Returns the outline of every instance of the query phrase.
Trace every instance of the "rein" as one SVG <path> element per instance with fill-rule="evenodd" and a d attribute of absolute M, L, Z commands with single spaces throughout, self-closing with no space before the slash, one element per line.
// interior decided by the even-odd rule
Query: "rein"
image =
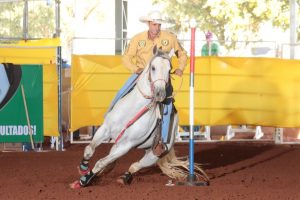
<path fill-rule="evenodd" d="M 117 137 L 115 141 L 115 143 L 117 143 L 121 137 L 122 137 L 125 132 L 125 130 L 131 126 L 133 124 L 144 114 L 149 110 L 152 108 L 155 103 L 154 101 L 151 101 L 149 104 L 144 107 L 141 111 L 137 113 L 137 115 L 132 118 L 126 125 L 122 130 L 118 136 Z"/>
<path fill-rule="evenodd" d="M 147 99 L 152 99 L 153 98 L 154 88 L 154 83 L 157 81 L 164 81 L 167 85 L 168 83 L 163 79 L 158 79 L 152 82 L 150 82 L 151 94 L 150 96 L 145 94 L 140 88 L 137 84 L 138 91 L 142 94 L 142 96 Z"/>
<path fill-rule="evenodd" d="M 181 80 L 180 83 L 179 88 L 178 86 L 177 92 L 173 92 L 173 94 L 165 98 L 174 98 L 181 89 L 183 82 L 183 78 L 181 75 L 180 80 Z M 171 72 L 170 74 L 173 75 L 171 74 L 175 74 L 175 72 Z M 174 81 L 176 79 L 171 76 L 171 77 Z"/>

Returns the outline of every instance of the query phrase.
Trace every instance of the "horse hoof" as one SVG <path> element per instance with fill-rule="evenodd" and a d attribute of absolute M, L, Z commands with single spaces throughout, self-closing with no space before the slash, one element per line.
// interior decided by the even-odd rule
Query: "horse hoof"
<path fill-rule="evenodd" d="M 133 179 L 133 177 L 131 173 L 130 172 L 126 172 L 124 175 L 120 176 L 117 180 L 118 183 L 125 185 L 130 185 Z"/>
<path fill-rule="evenodd" d="M 82 170 L 80 167 L 80 166 L 77 167 L 79 175 L 83 176 L 88 174 L 90 171 L 90 169 L 89 168 L 85 170 Z"/>
<path fill-rule="evenodd" d="M 74 182 L 69 185 L 71 189 L 79 189 L 83 187 L 81 186 L 79 181 L 78 180 Z"/>

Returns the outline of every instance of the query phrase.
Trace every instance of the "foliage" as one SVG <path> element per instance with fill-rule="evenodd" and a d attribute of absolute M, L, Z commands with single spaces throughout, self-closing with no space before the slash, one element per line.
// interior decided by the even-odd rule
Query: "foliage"
<path fill-rule="evenodd" d="M 289 28 L 289 19 L 290 15 L 289 4 L 289 0 L 214 0 L 152 0 L 154 4 L 159 4 L 165 6 L 165 11 L 170 19 L 171 28 L 176 32 L 183 32 L 187 31 L 189 27 L 188 23 L 191 18 L 197 19 L 197 27 L 204 32 L 210 30 L 216 35 L 221 44 L 229 49 L 234 47 L 237 43 L 231 41 L 249 41 L 260 40 L 258 32 L 265 22 L 271 22 L 273 26 L 286 30 Z M 103 19 L 103 8 L 100 4 L 104 2 L 100 0 L 63 0 L 61 4 L 61 37 L 63 43 L 64 49 L 71 51 L 72 39 L 79 28 L 78 23 L 86 24 L 90 21 L 98 23 Z M 51 38 L 55 32 L 55 7 L 54 2 L 59 0 L 43 1 L 35 1 L 29 0 L 29 11 L 28 38 Z M 23 38 L 23 22 L 24 0 L 10 2 L 6 1 L 0 2 L 0 38 Z M 298 35 L 298 42 L 300 39 L 300 27 L 297 27 Z M 300 5 L 300 0 L 296 0 L 297 4 Z M 75 10 L 80 8 L 80 12 Z M 70 54 L 70 52 L 65 52 L 66 54 Z"/>
<path fill-rule="evenodd" d="M 28 1 L 28 38 L 36 38 L 51 37 L 55 31 L 54 7 L 48 6 L 46 2 L 42 2 Z M 24 1 L 14 2 L 0 2 L 0 23 L 1 27 L 0 32 L 0 37 L 7 38 L 23 38 L 23 19 L 24 5 Z"/>
<path fill-rule="evenodd" d="M 55 33 L 55 10 L 54 6 L 48 6 L 44 1 L 43 4 L 36 2 L 30 2 L 32 3 L 30 7 L 29 8 L 29 17 L 28 24 L 29 22 L 28 29 L 29 35 L 30 37 L 39 38 L 52 38 Z"/>
<path fill-rule="evenodd" d="M 78 30 L 78 23 L 86 24 L 91 20 L 98 22 L 103 20 L 103 13 L 99 4 L 103 1 L 97 0 L 66 0 L 64 1 L 60 1 L 60 30 L 61 28 L 60 36 L 63 48 L 63 56 L 68 58 L 71 53 L 72 41 L 75 34 L 76 26 Z M 50 38 L 54 37 L 56 32 L 55 13 L 55 2 L 59 0 L 44 1 L 28 0 L 28 38 Z M 10 1 L 0 2 L 0 38 L 6 38 L 17 39 L 24 38 L 23 31 L 23 18 L 25 2 L 21 0 L 19 1 Z"/>
<path fill-rule="evenodd" d="M 0 3 L 0 28 L 1 26 L 0 33 L 0 37 L 9 37 L 16 36 L 16 35 L 20 37 L 22 36 L 22 19 L 23 15 L 22 11 L 24 5 L 13 3 Z"/>
<path fill-rule="evenodd" d="M 186 31 L 188 27 L 188 21 L 193 18 L 197 20 L 197 27 L 204 32 L 209 30 L 216 34 L 220 43 L 228 48 L 234 47 L 236 43 L 227 41 L 251 41 L 260 39 L 257 33 L 264 23 L 270 21 L 274 27 L 278 27 L 286 31 L 289 27 L 289 19 L 290 15 L 289 4 L 289 0 L 229 0 L 153 0 L 153 4 L 163 4 L 165 11 L 169 17 L 177 20 L 173 20 L 174 25 L 173 29 L 178 32 Z M 300 0 L 296 0 L 299 6 Z"/>

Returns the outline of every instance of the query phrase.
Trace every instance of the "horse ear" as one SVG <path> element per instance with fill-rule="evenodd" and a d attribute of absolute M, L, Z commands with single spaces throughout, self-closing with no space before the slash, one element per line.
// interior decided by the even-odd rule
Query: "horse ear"
<path fill-rule="evenodd" d="M 170 58 L 174 55 L 175 55 L 175 53 L 174 48 L 172 48 L 168 55 Z"/>
<path fill-rule="evenodd" d="M 153 55 L 156 55 L 158 51 L 157 46 L 156 44 L 153 48 Z"/>

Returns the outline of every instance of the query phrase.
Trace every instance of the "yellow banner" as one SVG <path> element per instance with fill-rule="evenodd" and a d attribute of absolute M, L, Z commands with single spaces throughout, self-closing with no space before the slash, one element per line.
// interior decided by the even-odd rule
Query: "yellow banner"
<path fill-rule="evenodd" d="M 71 82 L 71 110 L 70 131 L 74 131 L 81 127 L 88 126 L 96 126 L 101 124 L 105 113 L 116 93 L 130 76 L 130 72 L 121 65 L 121 56 L 104 56 L 76 55 L 72 55 Z"/>
<path fill-rule="evenodd" d="M 300 103 L 298 103 L 298 94 L 300 94 L 300 60 L 287 60 L 272 58 L 249 58 L 217 57 L 197 57 L 195 63 L 195 125 L 214 125 L 243 124 L 282 127 L 300 127 L 300 119 L 299 115 L 300 107 Z M 103 117 L 114 96 L 131 74 L 121 64 L 121 56 L 102 56 L 72 55 L 71 84 L 72 89 L 71 100 L 71 131 L 77 130 L 78 128 L 86 126 L 99 125 L 103 122 Z M 174 76 L 173 84 L 176 95 L 175 98 L 175 104 L 179 114 L 180 125 L 189 125 L 189 67 L 188 65 L 182 79 Z M 172 63 L 176 66 L 176 60 Z"/>
<path fill-rule="evenodd" d="M 287 60 L 272 58 L 249 58 L 217 57 L 198 57 L 195 62 L 195 124 L 210 125 L 246 124 L 279 127 L 300 127 L 300 117 L 299 113 L 300 109 L 298 99 L 298 94 L 300 94 L 300 60 Z M 185 83 L 182 87 L 180 93 L 176 99 L 176 104 L 178 108 L 181 124 L 188 124 L 189 109 L 189 105 L 188 101 L 189 97 L 188 74 L 184 76 Z"/>
<path fill-rule="evenodd" d="M 0 43 L 0 63 L 28 64 L 43 64 L 43 89 L 44 127 L 44 136 L 59 136 L 58 127 L 58 85 L 57 87 L 58 81 L 56 66 L 56 52 L 57 48 L 60 44 L 60 40 L 58 38 L 54 39 L 30 40 L 24 40 L 13 43 Z"/>
<path fill-rule="evenodd" d="M 56 47 L 59 46 L 59 39 L 43 39 L 41 40 L 26 40 L 18 41 L 14 43 L 10 43 L 8 44 L 4 43 L 0 44 L 0 58 L 1 62 L 7 63 L 22 64 L 55 64 L 56 62 Z"/>
<path fill-rule="evenodd" d="M 44 136 L 59 136 L 58 125 L 58 76 L 56 68 L 56 65 L 48 65 L 44 64 L 43 67 L 43 95 L 44 121 Z"/>
<path fill-rule="evenodd" d="M 5 41 L 1 41 L 0 44 L 1 47 L 37 47 L 41 47 L 45 48 L 50 47 L 56 47 L 60 46 L 60 38 L 43 38 L 45 39 L 31 40 L 18 40 L 14 41 L 14 40 Z"/>

